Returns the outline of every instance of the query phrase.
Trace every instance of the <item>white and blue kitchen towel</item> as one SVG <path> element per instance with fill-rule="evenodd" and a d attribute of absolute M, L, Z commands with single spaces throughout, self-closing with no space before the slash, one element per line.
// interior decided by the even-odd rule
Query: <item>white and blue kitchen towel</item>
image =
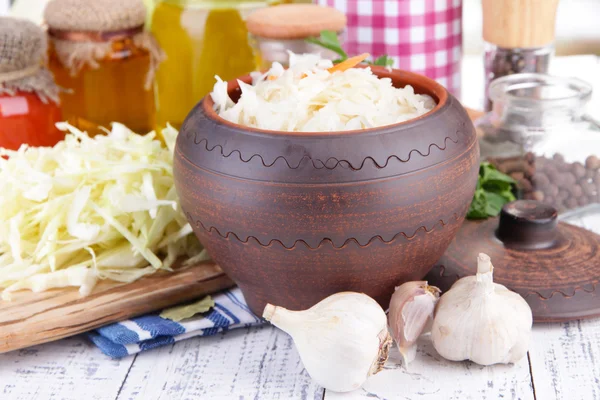
<path fill-rule="evenodd" d="M 262 324 L 262 321 L 250 311 L 239 288 L 235 288 L 212 296 L 216 304 L 209 312 L 178 322 L 162 318 L 156 313 L 143 316 L 105 326 L 87 334 L 93 342 L 105 354 L 113 358 L 119 358 L 179 341 L 196 336 L 210 336 L 231 329 Z"/>

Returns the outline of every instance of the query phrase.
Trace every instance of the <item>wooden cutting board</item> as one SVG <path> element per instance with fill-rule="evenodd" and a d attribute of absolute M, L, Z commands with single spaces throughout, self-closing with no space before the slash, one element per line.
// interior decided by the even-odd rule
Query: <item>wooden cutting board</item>
<path fill-rule="evenodd" d="M 67 337 L 111 323 L 158 310 L 233 286 L 234 282 L 213 262 L 204 262 L 197 265 L 177 268 L 171 273 L 162 271 L 129 284 L 107 281 L 100 282 L 89 296 L 81 297 L 76 288 L 58 289 L 40 293 L 26 291 L 14 292 L 12 301 L 0 301 L 0 353 L 18 349 Z"/>
<path fill-rule="evenodd" d="M 9 302 L 0 300 L 0 353 L 18 349 L 63 338 L 91 330 L 110 323 L 116 322 L 191 300 L 233 286 L 234 282 L 213 262 L 204 262 L 197 265 L 181 268 L 176 268 L 175 272 L 160 272 L 130 284 L 107 281 L 100 282 L 89 297 L 81 297 L 75 288 L 58 289 L 40 293 L 25 291 L 13 293 L 13 300 Z M 470 109 L 466 110 L 473 121 L 484 113 Z"/>

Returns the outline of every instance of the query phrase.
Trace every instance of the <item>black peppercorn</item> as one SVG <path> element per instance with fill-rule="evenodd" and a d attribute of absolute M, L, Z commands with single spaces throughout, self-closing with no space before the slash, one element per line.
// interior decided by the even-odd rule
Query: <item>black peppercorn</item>
<path fill-rule="evenodd" d="M 588 157 L 587 158 L 585 161 L 586 168 L 590 169 L 591 170 L 596 170 L 600 169 L 600 159 L 596 156 L 593 155 Z"/>
<path fill-rule="evenodd" d="M 579 204 L 576 198 L 568 198 L 565 202 L 566 207 L 570 209 L 577 208 Z"/>
<path fill-rule="evenodd" d="M 577 162 L 572 164 L 572 171 L 576 178 L 580 179 L 584 177 L 586 173 L 586 168 L 579 162 Z"/>
<path fill-rule="evenodd" d="M 532 178 L 532 183 L 536 189 L 539 188 L 544 188 L 550 184 L 550 181 L 548 177 L 544 173 L 540 172 L 537 172 Z"/>

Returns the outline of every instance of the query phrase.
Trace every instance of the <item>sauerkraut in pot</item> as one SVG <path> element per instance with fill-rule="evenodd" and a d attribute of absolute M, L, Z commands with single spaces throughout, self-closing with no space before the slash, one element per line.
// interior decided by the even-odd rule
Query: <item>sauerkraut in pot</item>
<path fill-rule="evenodd" d="M 325 132 L 366 129 L 398 123 L 418 117 L 432 110 L 436 104 L 434 99 L 428 95 L 416 94 L 410 85 L 396 89 L 389 78 L 379 78 L 368 68 L 354 68 L 331 73 L 327 70 L 333 66 L 332 62 L 314 54 L 299 55 L 290 53 L 289 68 L 285 69 L 276 61 L 265 74 L 254 73 L 252 86 L 238 80 L 242 94 L 235 104 L 227 94 L 227 84 L 218 77 L 211 94 L 216 112 L 224 119 L 242 125 L 266 130 L 281 131 Z"/>

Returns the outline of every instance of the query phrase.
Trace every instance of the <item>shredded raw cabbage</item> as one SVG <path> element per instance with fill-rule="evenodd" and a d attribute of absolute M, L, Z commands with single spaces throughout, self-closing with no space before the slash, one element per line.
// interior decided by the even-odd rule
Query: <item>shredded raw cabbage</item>
<path fill-rule="evenodd" d="M 0 148 L 0 288 L 4 288 L 2 298 L 9 299 L 12 291 L 27 289 L 37 292 L 52 288 L 77 286 L 82 295 L 89 294 L 99 279 L 130 282 L 161 269 L 170 270 L 177 257 L 186 256 L 198 261 L 207 258 L 178 205 L 173 180 L 172 168 L 174 144 L 178 132 L 170 126 L 161 131 L 167 148 L 162 146 L 153 133 L 143 136 L 134 133 L 123 125 L 115 123 L 107 134 L 91 137 L 68 124 L 62 122 L 58 127 L 69 132 L 64 140 L 52 148 L 30 148 L 23 146 L 17 152 Z"/>
<path fill-rule="evenodd" d="M 327 69 L 332 67 L 332 62 L 314 54 L 297 55 L 290 52 L 289 69 L 284 69 L 281 64 L 274 62 L 270 70 L 264 74 L 257 73 L 253 74 L 253 86 L 238 80 L 242 94 L 235 104 L 227 94 L 227 83 L 222 81 L 218 76 L 211 96 L 218 114 L 225 119 L 238 124 L 267 130 L 324 132 L 362 129 L 383 126 L 405 121 L 427 113 L 435 107 L 435 101 L 428 95 L 416 94 L 410 85 L 396 89 L 389 78 L 379 78 L 373 74 L 370 68 L 351 68 L 345 71 L 330 73 Z"/>

